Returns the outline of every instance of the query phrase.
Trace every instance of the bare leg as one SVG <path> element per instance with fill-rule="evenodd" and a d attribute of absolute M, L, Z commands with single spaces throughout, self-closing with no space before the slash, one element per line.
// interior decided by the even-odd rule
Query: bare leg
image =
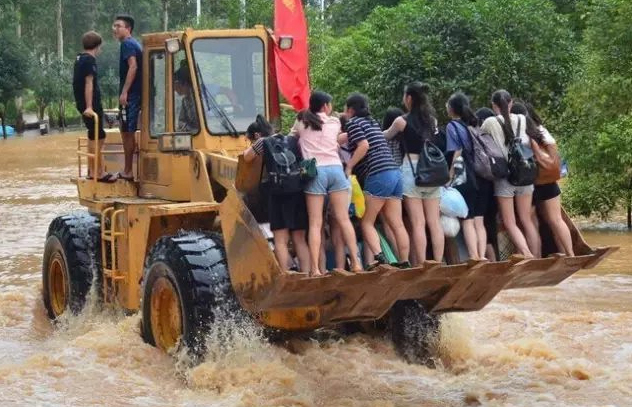
<path fill-rule="evenodd" d="M 282 270 L 288 270 L 290 262 L 290 258 L 288 246 L 289 238 L 289 229 L 282 229 L 273 231 L 274 242 L 275 246 L 275 254 L 280 266 Z"/>
<path fill-rule="evenodd" d="M 533 257 L 533 255 L 529 249 L 525 238 L 521 231 L 517 226 L 515 217 L 513 197 L 497 197 L 499 211 L 504 225 L 512 241 L 520 253 L 527 257 Z"/>
<path fill-rule="evenodd" d="M 478 260 L 479 258 L 477 242 L 477 237 L 474 223 L 474 219 L 462 219 L 461 222 L 462 229 L 468 253 L 470 259 Z"/>
<path fill-rule="evenodd" d="M 424 199 L 423 202 L 424 211 L 427 225 L 429 229 L 432 242 L 433 254 L 434 261 L 442 262 L 443 260 L 445 241 L 445 236 L 440 221 L 440 202 L 439 198 L 434 198 L 432 199 Z"/>
<path fill-rule="evenodd" d="M 310 274 L 316 276 L 322 275 L 319 268 L 319 259 L 320 255 L 323 217 L 323 208 L 325 197 L 324 195 L 319 195 L 306 193 L 306 202 L 308 213 L 309 224 L 308 239 L 308 244 L 310 256 Z"/>
<path fill-rule="evenodd" d="M 346 257 L 344 240 L 343 238 L 341 229 L 336 220 L 334 216 L 331 216 L 329 220 L 329 224 L 331 235 L 332 245 L 334 250 L 335 264 L 336 269 L 345 269 L 346 263 Z"/>
<path fill-rule="evenodd" d="M 493 262 L 497 261 L 496 256 L 496 254 L 493 245 L 487 243 L 485 253 L 487 259 Z"/>
<path fill-rule="evenodd" d="M 383 227 L 385 236 L 394 252 L 399 259 L 400 257 L 399 251 L 397 245 L 396 238 L 394 233 L 388 222 L 387 223 L 386 218 L 384 215 L 384 209 L 378 216 L 380 220 Z M 401 215 L 401 209 L 400 212 Z M 402 222 L 403 225 L 403 219 Z"/>
<path fill-rule="evenodd" d="M 383 213 L 388 225 L 392 231 L 398 248 L 398 258 L 400 262 L 409 261 L 410 245 L 410 241 L 402 219 L 402 202 L 398 199 L 387 199 L 384 205 L 384 209 Z"/>
<path fill-rule="evenodd" d="M 291 232 L 291 235 L 295 250 L 298 258 L 300 271 L 308 271 L 310 258 L 309 251 L 306 241 L 306 232 L 303 230 L 295 230 Z"/>
<path fill-rule="evenodd" d="M 541 242 L 539 234 L 534 224 L 531 216 L 532 204 L 532 194 L 523 194 L 515 197 L 516 206 L 516 210 L 524 231 L 524 235 L 526 239 L 529 249 L 536 258 L 541 258 Z"/>
<path fill-rule="evenodd" d="M 412 244 L 413 260 L 414 261 L 413 265 L 420 265 L 425 261 L 426 257 L 427 240 L 426 235 L 426 221 L 424 213 L 424 208 L 422 200 L 418 198 L 412 198 L 404 197 L 403 201 L 410 224 L 410 240 Z"/>
<path fill-rule="evenodd" d="M 480 259 L 486 259 L 487 234 L 484 223 L 484 216 L 478 216 L 474 218 L 474 225 L 476 233 L 477 239 L 477 247 Z"/>
<path fill-rule="evenodd" d="M 366 210 L 361 222 L 362 230 L 365 244 L 366 244 L 374 255 L 381 252 L 381 248 L 378 234 L 375 228 L 375 222 L 378 215 L 385 203 L 386 199 L 374 197 L 368 194 L 365 194 Z"/>
<path fill-rule="evenodd" d="M 124 169 L 122 175 L 126 177 L 133 177 L 133 162 L 134 154 L 136 149 L 135 132 L 123 132 L 122 135 L 124 152 L 125 160 L 125 164 Z"/>
<path fill-rule="evenodd" d="M 349 202 L 347 189 L 330 193 L 330 202 L 333 215 L 340 229 L 341 234 L 349 253 L 352 271 L 358 271 L 362 270 L 362 266 L 359 261 L 356 235 L 349 217 L 348 212 Z"/>
<path fill-rule="evenodd" d="M 542 202 L 542 204 L 547 220 L 554 234 L 561 244 L 565 254 L 569 256 L 574 256 L 574 252 L 571 234 L 567 224 L 564 221 L 561 215 L 561 201 L 559 196 L 556 197 Z"/>

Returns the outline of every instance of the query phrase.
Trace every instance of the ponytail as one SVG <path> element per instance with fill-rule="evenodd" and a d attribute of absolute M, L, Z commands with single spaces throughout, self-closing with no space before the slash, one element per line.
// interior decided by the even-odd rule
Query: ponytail
<path fill-rule="evenodd" d="M 502 123 L 502 127 L 505 138 L 505 144 L 509 145 L 515 137 L 515 135 L 513 131 L 509 109 L 509 105 L 512 100 L 510 93 L 505 90 L 496 90 L 492 95 L 492 103 L 498 107 L 504 120 L 504 123 Z"/>
<path fill-rule="evenodd" d="M 430 102 L 429 95 L 430 89 L 429 85 L 418 81 L 414 81 L 405 87 L 405 95 L 411 97 L 411 106 L 409 114 L 413 127 L 418 131 L 422 131 L 425 127 L 430 130 L 430 135 L 436 133 L 435 112 Z"/>
<path fill-rule="evenodd" d="M 478 120 L 475 114 L 471 108 L 467 96 L 461 92 L 457 92 L 450 96 L 447 103 L 449 107 L 455 115 L 459 117 L 467 126 L 472 126 L 474 127 L 478 125 Z"/>
<path fill-rule="evenodd" d="M 252 142 L 255 138 L 255 133 L 260 133 L 262 137 L 267 137 L 273 134 L 274 130 L 271 124 L 260 114 L 258 114 L 255 121 L 248 126 L 246 133 L 247 136 Z"/>
<path fill-rule="evenodd" d="M 309 101 L 309 108 L 302 111 L 297 115 L 297 119 L 303 122 L 305 129 L 310 128 L 317 131 L 322 130 L 323 121 L 318 115 L 324 106 L 332 101 L 332 96 L 327 93 L 320 91 L 314 91 L 311 95 Z"/>
<path fill-rule="evenodd" d="M 528 136 L 539 144 L 543 144 L 543 137 L 542 133 L 539 128 L 541 124 L 532 117 L 528 104 L 520 101 L 514 103 L 511 110 L 511 113 L 525 116 L 526 120 L 526 128 L 525 130 Z"/>

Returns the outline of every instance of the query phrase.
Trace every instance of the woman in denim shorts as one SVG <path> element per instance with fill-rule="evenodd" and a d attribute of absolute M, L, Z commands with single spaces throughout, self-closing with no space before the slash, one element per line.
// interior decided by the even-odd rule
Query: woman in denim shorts
<path fill-rule="evenodd" d="M 414 173 L 419 157 L 423 150 L 424 141 L 431 138 L 437 132 L 436 119 L 428 96 L 429 86 L 417 81 L 406 86 L 404 91 L 403 102 L 409 113 L 396 119 L 391 126 L 385 133 L 387 139 L 399 138 L 404 154 L 402 165 L 404 206 L 410 222 L 410 232 L 414 256 L 413 260 L 417 266 L 426 260 L 426 249 L 427 245 L 426 226 L 429 230 L 432 243 L 433 259 L 437 261 L 443 260 L 445 238 L 440 221 L 440 187 L 420 187 L 415 184 L 415 177 Z"/>
<path fill-rule="evenodd" d="M 539 257 L 541 246 L 539 234 L 531 217 L 531 207 L 534 185 L 520 186 L 514 186 L 506 178 L 494 181 L 494 191 L 503 223 L 512 241 L 520 253 L 528 258 Z M 508 146 L 513 137 L 519 137 L 524 148 L 530 149 L 530 137 L 527 133 L 527 121 L 524 115 L 510 114 L 513 103 L 511 95 L 505 90 L 498 90 L 492 94 L 492 107 L 497 116 L 486 119 L 481 127 L 481 132 L 492 136 L 503 152 L 506 158 L 508 157 Z M 522 231 L 517 225 L 516 212 L 522 226 Z M 520 123 L 520 134 L 516 134 Z"/>
<path fill-rule="evenodd" d="M 374 226 L 378 215 L 384 208 L 384 216 L 388 225 L 393 232 L 396 242 L 399 259 L 397 266 L 405 268 L 410 266 L 408 259 L 410 247 L 409 238 L 403 223 L 401 201 L 403 190 L 402 174 L 392 157 L 391 152 L 378 122 L 371 117 L 366 96 L 359 94 L 353 94 L 346 100 L 346 115 L 351 118 L 347 124 L 348 144 L 352 154 L 345 170 L 349 176 L 353 171 L 359 177 L 364 179 L 364 191 L 366 202 L 366 208 L 361 223 L 365 243 L 375 255 L 375 262 L 370 265 L 369 269 L 376 265 L 386 263 L 386 259 L 381 250 L 379 236 Z"/>
<path fill-rule="evenodd" d="M 305 191 L 309 222 L 308 243 L 310 254 L 310 276 L 323 276 L 319 266 L 319 259 L 321 250 L 323 218 L 323 208 L 327 196 L 332 213 L 341 230 L 343 239 L 349 251 L 352 272 L 362 271 L 362 267 L 358 259 L 358 250 L 355 232 L 348 214 L 350 182 L 345 174 L 338 152 L 338 136 L 341 132 L 341 125 L 338 118 L 330 116 L 332 109 L 332 97 L 327 93 L 316 91 L 311 94 L 308 109 L 300 112 L 291 132 L 299 138 L 299 143 L 304 159 L 316 159 L 317 169 L 317 176 L 306 185 Z"/>

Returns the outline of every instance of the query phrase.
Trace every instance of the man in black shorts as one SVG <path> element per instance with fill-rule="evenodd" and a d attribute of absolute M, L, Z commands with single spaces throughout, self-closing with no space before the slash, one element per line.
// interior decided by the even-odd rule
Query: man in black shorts
<path fill-rule="evenodd" d="M 98 142 L 101 149 L 106 136 L 103 126 L 103 119 L 104 119 L 96 62 L 96 56 L 100 53 L 102 41 L 102 37 L 93 30 L 84 34 L 82 38 L 83 52 L 77 55 L 74 66 L 73 83 L 73 91 L 77 109 L 82 115 L 83 120 L 88 132 L 88 150 L 91 154 L 95 152 L 95 140 L 97 136 L 95 133 L 95 124 L 94 115 L 98 115 Z M 107 173 L 103 174 L 103 161 L 100 159 L 101 164 L 98 169 L 97 178 L 99 182 L 113 182 L 117 179 L 111 174 Z M 91 179 L 94 175 L 92 172 L 94 166 L 93 159 L 89 157 L 88 162 L 88 178 Z"/>

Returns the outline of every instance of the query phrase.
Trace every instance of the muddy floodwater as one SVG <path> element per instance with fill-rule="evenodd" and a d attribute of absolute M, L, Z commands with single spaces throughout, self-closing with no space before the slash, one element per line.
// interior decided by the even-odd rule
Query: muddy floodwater
<path fill-rule="evenodd" d="M 622 249 L 594 270 L 583 271 L 556 287 L 502 292 L 481 312 L 448 315 L 441 331 L 439 367 L 434 370 L 401 362 L 388 342 L 360 335 L 337 341 L 296 343 L 291 351 L 262 342 L 247 325 L 227 344 L 212 338 L 207 361 L 194 368 L 143 343 L 138 333 L 139 317 L 87 310 L 83 315 L 67 318 L 55 329 L 50 325 L 41 301 L 41 264 L 45 235 L 50 221 L 56 216 L 80 209 L 71 177 L 76 173 L 76 133 L 43 137 L 37 136 L 0 140 L 0 407 L 21 406 L 188 406 L 326 406 L 331 407 L 432 406 L 632 406 L 632 235 L 623 232 L 584 231 L 586 239 L 592 246 L 619 245 Z"/>

